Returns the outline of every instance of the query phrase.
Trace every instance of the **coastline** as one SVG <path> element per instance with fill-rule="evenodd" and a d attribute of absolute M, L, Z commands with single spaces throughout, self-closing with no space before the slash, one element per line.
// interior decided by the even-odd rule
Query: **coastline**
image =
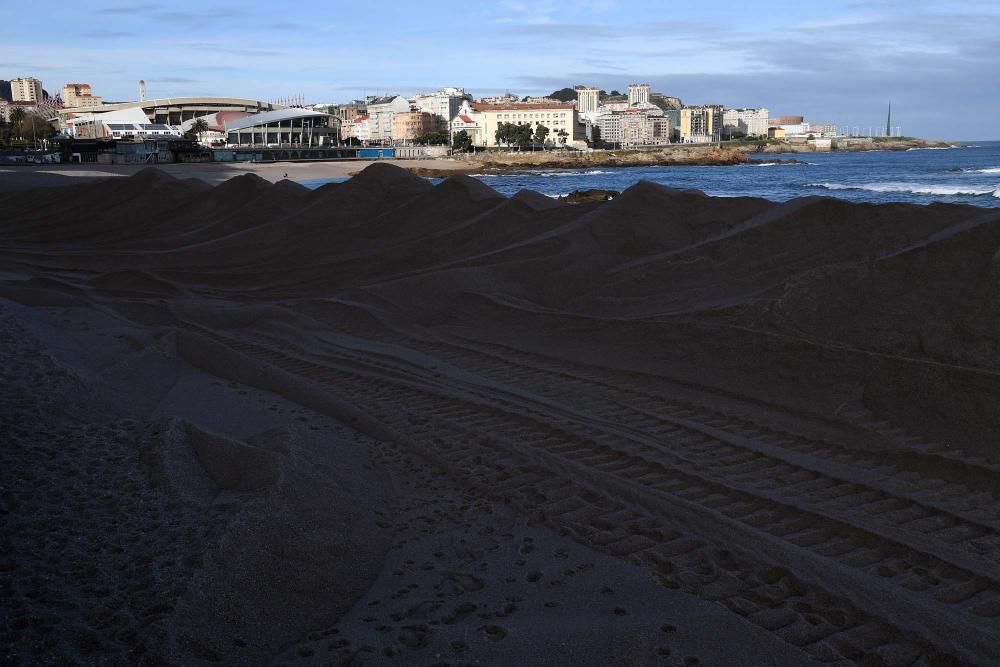
<path fill-rule="evenodd" d="M 318 161 L 314 162 L 240 163 L 176 163 L 155 165 L 161 170 L 178 178 L 195 178 L 214 186 L 236 176 L 252 173 L 272 183 L 286 178 L 297 181 L 350 178 L 375 162 L 392 164 L 403 168 L 415 175 L 434 178 L 487 173 L 508 173 L 541 169 L 574 169 L 652 166 L 727 166 L 773 161 L 773 159 L 756 159 L 755 155 L 820 152 L 811 147 L 784 143 L 753 151 L 749 145 L 722 147 L 715 145 L 675 145 L 653 150 L 630 150 L 513 152 L 480 154 L 475 156 L 414 159 Z M 0 166 L 0 192 L 31 188 L 81 184 L 106 178 L 132 176 L 147 165 L 60 165 Z M 956 147 L 955 143 L 918 139 L 866 142 L 832 151 L 837 152 L 900 151 L 919 149 Z"/>

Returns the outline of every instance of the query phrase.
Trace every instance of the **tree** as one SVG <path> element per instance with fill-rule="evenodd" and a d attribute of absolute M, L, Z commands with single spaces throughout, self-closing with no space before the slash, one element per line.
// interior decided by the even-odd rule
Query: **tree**
<path fill-rule="evenodd" d="M 25 120 L 26 114 L 24 108 L 18 106 L 12 109 L 9 114 L 9 119 L 10 123 L 14 126 L 18 126 Z"/>
<path fill-rule="evenodd" d="M 446 133 L 437 131 L 427 132 L 419 137 L 414 141 L 419 145 L 446 145 L 448 142 L 448 137 Z"/>
<path fill-rule="evenodd" d="M 194 120 L 188 131 L 184 133 L 184 137 L 191 140 L 198 140 L 201 134 L 208 131 L 209 127 L 207 123 L 204 119 L 199 117 Z"/>
<path fill-rule="evenodd" d="M 578 100 L 578 92 L 573 88 L 568 88 L 568 87 L 553 92 L 548 97 L 564 102 L 569 102 Z"/>
<path fill-rule="evenodd" d="M 568 133 L 564 129 L 560 129 L 557 134 L 560 143 L 564 144 L 568 143 L 567 142 Z"/>
<path fill-rule="evenodd" d="M 523 147 L 531 143 L 533 134 L 533 130 L 530 123 L 521 123 L 515 126 L 514 135 L 514 140 L 517 145 Z"/>
<path fill-rule="evenodd" d="M 462 130 L 454 134 L 452 146 L 454 150 L 462 152 L 467 152 L 472 149 L 472 142 L 471 138 L 466 130 Z"/>
<path fill-rule="evenodd" d="M 548 127 L 540 123 L 538 123 L 534 133 L 534 137 L 535 143 L 540 144 L 543 146 L 550 131 Z"/>

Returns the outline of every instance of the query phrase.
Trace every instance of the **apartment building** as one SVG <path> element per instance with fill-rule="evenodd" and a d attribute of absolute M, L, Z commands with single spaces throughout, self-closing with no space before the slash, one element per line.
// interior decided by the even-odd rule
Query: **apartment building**
<path fill-rule="evenodd" d="M 103 102 L 101 97 L 93 95 L 91 85 L 87 83 L 68 83 L 63 85 L 62 100 L 65 108 L 84 108 L 97 107 L 101 106 Z"/>
<path fill-rule="evenodd" d="M 601 141 L 605 144 L 615 146 L 643 146 L 668 144 L 672 142 L 673 125 L 663 111 L 652 105 L 647 107 L 630 108 L 621 110 L 602 107 L 596 118 L 594 125 L 599 129 Z"/>
<path fill-rule="evenodd" d="M 365 145 L 370 140 L 369 119 L 368 115 L 359 115 L 354 118 L 341 122 L 341 140 L 345 142 L 350 139 L 354 139 Z"/>
<path fill-rule="evenodd" d="M 439 130 L 441 126 L 437 116 L 429 112 L 414 110 L 394 113 L 392 117 L 392 139 L 394 143 L 411 143 L 425 134 Z"/>
<path fill-rule="evenodd" d="M 646 83 L 641 83 L 637 84 L 628 84 L 628 101 L 629 105 L 646 104 L 650 103 L 650 84 Z"/>
<path fill-rule="evenodd" d="M 686 143 L 706 143 L 720 140 L 722 131 L 724 108 L 720 105 L 707 105 L 703 106 L 684 107 L 680 111 L 680 125 L 679 129 L 680 141 Z"/>
<path fill-rule="evenodd" d="M 463 102 L 472 102 L 472 95 L 465 92 L 464 88 L 456 87 L 446 87 L 432 93 L 417 94 L 411 102 L 411 106 L 422 112 L 430 113 L 438 119 L 439 129 L 444 129 L 450 120 L 456 116 Z"/>
<path fill-rule="evenodd" d="M 599 104 L 599 88 L 576 87 L 577 99 L 577 109 L 580 114 L 588 114 L 597 112 Z"/>
<path fill-rule="evenodd" d="M 369 141 L 381 145 L 391 145 L 393 136 L 392 132 L 393 128 L 392 121 L 394 114 L 410 112 L 411 108 L 409 101 L 401 96 L 394 96 L 372 97 L 367 100 L 367 108 L 369 120 Z"/>
<path fill-rule="evenodd" d="M 43 95 L 42 82 L 36 78 L 30 77 L 16 78 L 11 81 L 12 102 L 25 102 L 38 103 L 43 101 Z"/>
<path fill-rule="evenodd" d="M 724 134 L 730 136 L 739 134 L 750 137 L 767 137 L 769 124 L 768 109 L 764 108 L 741 108 L 737 109 L 725 109 L 723 113 L 723 122 Z"/>

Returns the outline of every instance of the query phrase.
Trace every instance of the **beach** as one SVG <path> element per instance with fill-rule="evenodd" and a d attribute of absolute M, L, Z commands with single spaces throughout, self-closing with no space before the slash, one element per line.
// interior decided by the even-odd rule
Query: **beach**
<path fill-rule="evenodd" d="M 858 203 L 811 195 L 780 202 L 749 196 L 716 197 L 641 180 L 608 201 L 568 204 L 526 189 L 507 196 L 463 174 L 432 183 L 407 168 L 468 169 L 466 162 L 167 165 L 163 168 L 0 168 L 0 425 L 6 444 L 0 451 L 2 642 L 5 664 L 132 664 L 943 665 L 1000 663 L 1000 307 L 1000 210 L 959 204 Z M 295 181 L 344 178 L 349 180 L 308 189 Z"/>

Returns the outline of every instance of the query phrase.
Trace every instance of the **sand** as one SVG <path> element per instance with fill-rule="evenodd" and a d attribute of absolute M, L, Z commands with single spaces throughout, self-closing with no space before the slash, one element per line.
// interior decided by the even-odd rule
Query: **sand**
<path fill-rule="evenodd" d="M 308 191 L 260 169 L 211 187 L 188 171 L 151 170 L 63 187 L 0 191 L 0 522 L 0 646 L 5 664 L 475 664 L 612 665 L 997 664 L 1000 660 L 1000 281 L 1000 212 L 964 206 L 866 205 L 818 197 L 777 203 L 638 184 L 610 201 L 567 204 L 526 191 L 507 199 L 474 179 L 458 175 L 437 185 L 380 162 L 348 181 Z"/>

